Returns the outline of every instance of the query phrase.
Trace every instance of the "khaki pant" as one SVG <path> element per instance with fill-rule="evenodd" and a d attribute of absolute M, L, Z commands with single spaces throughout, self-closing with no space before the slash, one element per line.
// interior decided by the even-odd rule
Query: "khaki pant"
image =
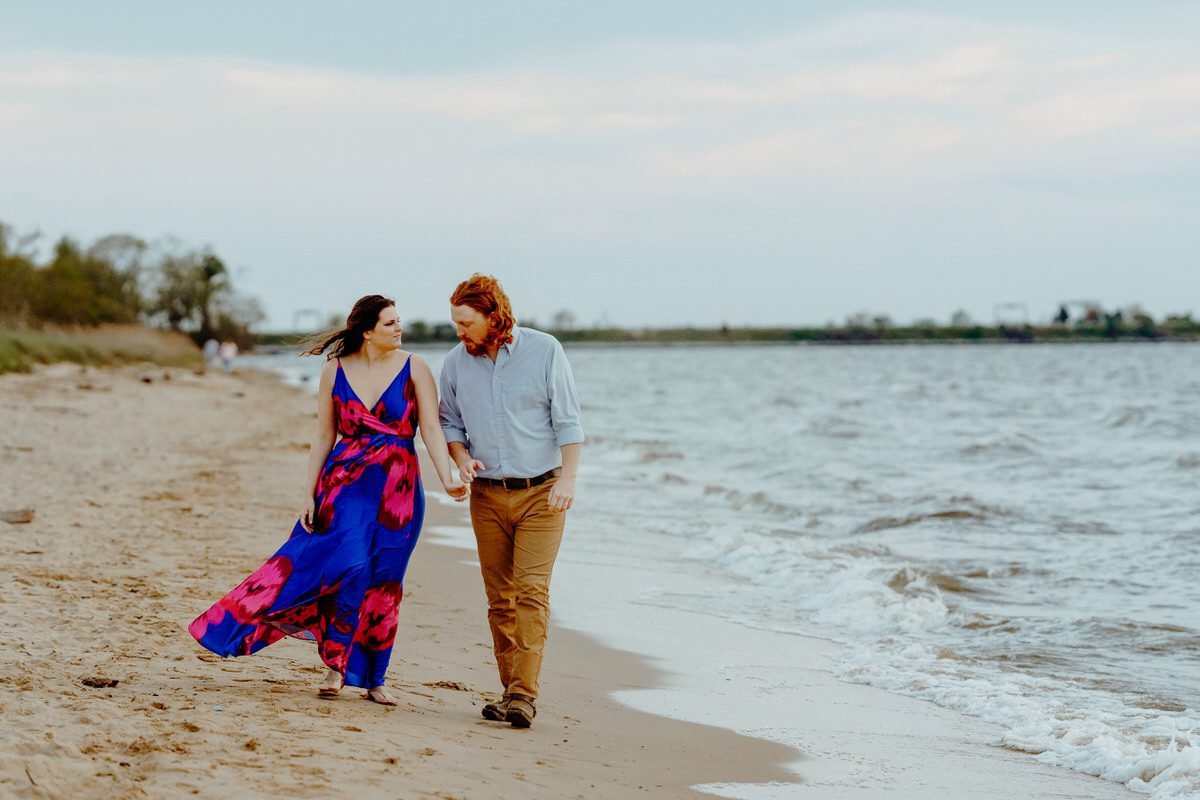
<path fill-rule="evenodd" d="M 548 498 L 555 478 L 532 488 L 512 490 L 477 482 L 472 485 L 470 509 L 488 605 L 488 616 L 500 678 L 506 694 L 521 694 L 536 699 L 549 618 L 549 590 L 552 572 L 564 529 L 566 513 L 549 511 Z"/>

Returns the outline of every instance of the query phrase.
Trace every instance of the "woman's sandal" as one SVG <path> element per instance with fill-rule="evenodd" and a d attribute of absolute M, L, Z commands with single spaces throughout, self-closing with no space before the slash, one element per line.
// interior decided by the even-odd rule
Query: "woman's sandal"
<path fill-rule="evenodd" d="M 368 690 L 364 698 L 372 702 L 387 706 L 398 706 L 399 702 L 385 691 L 384 687 L 380 686 Z"/>
<path fill-rule="evenodd" d="M 339 696 L 340 692 L 344 685 L 344 677 L 339 676 L 340 678 L 338 686 L 334 687 L 330 686 L 322 686 L 318 688 L 317 694 L 319 698 L 333 699 Z"/>

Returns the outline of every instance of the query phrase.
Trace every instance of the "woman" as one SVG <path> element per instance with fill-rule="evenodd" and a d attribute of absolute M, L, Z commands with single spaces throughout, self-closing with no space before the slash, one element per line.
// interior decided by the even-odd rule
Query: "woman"
<path fill-rule="evenodd" d="M 317 642 L 319 656 L 329 669 L 317 695 L 334 698 L 345 684 L 367 689 L 366 698 L 390 706 L 397 702 L 383 687 L 395 635 L 404 574 L 423 521 L 424 499 L 414 439 L 418 427 L 444 489 L 455 500 L 466 500 L 469 488 L 456 481 L 439 421 L 435 381 L 424 359 L 401 350 L 401 326 L 392 300 L 375 294 L 358 300 L 342 329 L 319 338 L 307 355 L 328 354 L 319 385 L 317 429 L 311 447 L 301 518 L 280 550 L 240 585 L 192 623 L 188 631 L 205 647 L 222 656 L 249 655 L 288 635 Z"/>

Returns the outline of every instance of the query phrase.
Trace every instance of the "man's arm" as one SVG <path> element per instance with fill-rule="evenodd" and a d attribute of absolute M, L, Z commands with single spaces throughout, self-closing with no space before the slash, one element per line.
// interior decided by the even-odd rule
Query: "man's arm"
<path fill-rule="evenodd" d="M 584 438 L 580 408 L 571 369 L 560 344 L 555 343 L 549 367 L 548 383 L 551 421 L 561 453 L 562 463 L 562 473 L 551 490 L 548 500 L 550 511 L 564 512 L 572 506 L 576 491 L 576 483 Z"/>
<path fill-rule="evenodd" d="M 548 500 L 550 510 L 556 512 L 564 512 L 572 506 L 576 491 L 576 480 L 581 456 L 582 444 L 576 443 L 561 446 L 562 463 L 562 473 L 552 488 Z"/>
<path fill-rule="evenodd" d="M 453 365 L 447 362 L 443 364 L 439 380 L 439 417 L 441 426 L 446 439 L 450 456 L 458 468 L 461 480 L 468 485 L 472 483 L 478 471 L 485 468 L 481 461 L 472 458 L 467 446 L 468 438 L 457 400 L 456 389 L 456 375 Z"/>
<path fill-rule="evenodd" d="M 560 344 L 555 342 L 548 367 L 547 384 L 550 407 L 551 424 L 555 433 L 557 444 L 561 447 L 572 444 L 582 444 L 585 438 L 581 420 L 580 406 L 570 365 Z"/>
<path fill-rule="evenodd" d="M 452 445 L 456 443 L 464 444 L 468 441 L 465 427 L 458 404 L 456 392 L 456 378 L 453 365 L 449 363 L 444 363 L 439 378 L 439 403 L 438 408 L 441 427 L 448 443 Z M 453 457 L 454 449 L 451 445 L 451 453 Z"/>

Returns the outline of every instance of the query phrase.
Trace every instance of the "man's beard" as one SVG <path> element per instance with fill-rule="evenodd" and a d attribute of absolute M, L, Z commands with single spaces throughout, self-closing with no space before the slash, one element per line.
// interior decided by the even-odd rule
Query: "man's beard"
<path fill-rule="evenodd" d="M 489 347 L 495 347 L 512 340 L 511 333 L 502 334 L 495 329 L 489 328 L 488 332 L 483 342 L 477 343 L 469 339 L 460 339 L 469 355 L 474 356 L 486 355 Z"/>

